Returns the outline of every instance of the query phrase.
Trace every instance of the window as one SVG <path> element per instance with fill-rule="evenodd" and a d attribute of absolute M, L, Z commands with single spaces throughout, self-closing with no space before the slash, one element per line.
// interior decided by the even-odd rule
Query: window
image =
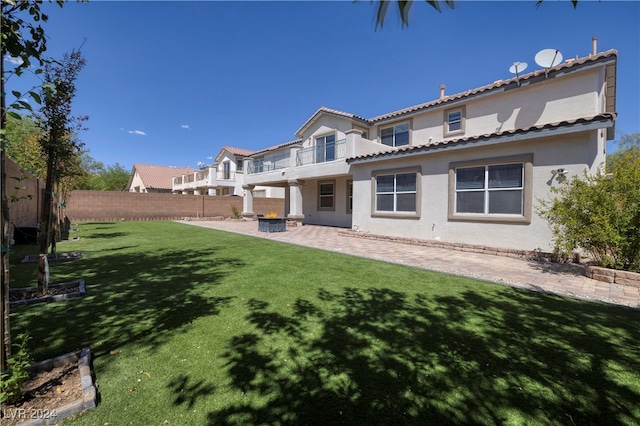
<path fill-rule="evenodd" d="M 253 162 L 253 167 L 254 173 L 262 173 L 264 169 L 264 160 L 262 159 L 255 159 Z"/>
<path fill-rule="evenodd" d="M 329 135 L 317 138 L 316 139 L 316 163 L 320 163 L 335 160 L 335 135 Z"/>
<path fill-rule="evenodd" d="M 382 144 L 394 147 L 409 145 L 409 123 L 405 123 L 395 126 L 381 129 L 380 136 Z"/>
<path fill-rule="evenodd" d="M 411 168 L 389 171 L 384 171 L 374 172 L 372 178 L 372 191 L 375 195 L 372 200 L 372 206 L 373 216 L 408 217 L 419 217 L 420 183 L 420 168 Z"/>
<path fill-rule="evenodd" d="M 245 160 L 241 159 L 236 163 L 236 171 L 238 172 L 242 172 L 243 170 L 244 161 Z"/>
<path fill-rule="evenodd" d="M 450 165 L 450 178 L 449 219 L 458 219 L 513 222 L 530 222 L 531 212 L 531 193 L 532 155 L 510 157 L 480 162 L 458 163 Z"/>
<path fill-rule="evenodd" d="M 347 214 L 351 214 L 353 210 L 353 181 L 349 180 L 348 182 L 347 180 Z"/>
<path fill-rule="evenodd" d="M 335 188 L 335 181 L 323 181 L 318 183 L 318 210 L 334 210 Z"/>
<path fill-rule="evenodd" d="M 229 161 L 225 161 L 224 163 L 223 161 L 223 179 L 228 180 L 230 179 L 231 173 L 230 163 Z"/>
<path fill-rule="evenodd" d="M 466 112 L 464 107 L 453 109 L 445 110 L 445 115 L 444 132 L 445 136 L 451 134 L 457 134 L 465 132 L 465 114 Z"/>

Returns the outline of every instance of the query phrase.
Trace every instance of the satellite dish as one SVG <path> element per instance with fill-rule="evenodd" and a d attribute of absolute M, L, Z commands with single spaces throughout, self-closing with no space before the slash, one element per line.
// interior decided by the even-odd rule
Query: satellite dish
<path fill-rule="evenodd" d="M 518 73 L 523 71 L 527 68 L 528 64 L 525 62 L 515 62 L 509 69 L 509 70 L 512 74 L 516 74 L 518 77 Z"/>
<path fill-rule="evenodd" d="M 559 50 L 555 49 L 545 49 L 540 51 L 536 54 L 535 59 L 536 63 L 540 66 L 547 69 L 562 63 L 563 57 Z"/>
<path fill-rule="evenodd" d="M 516 62 L 508 69 L 511 73 L 516 75 L 516 80 L 517 78 L 518 85 L 520 85 L 519 80 L 519 73 L 525 70 L 526 69 L 528 64 L 525 62 Z"/>

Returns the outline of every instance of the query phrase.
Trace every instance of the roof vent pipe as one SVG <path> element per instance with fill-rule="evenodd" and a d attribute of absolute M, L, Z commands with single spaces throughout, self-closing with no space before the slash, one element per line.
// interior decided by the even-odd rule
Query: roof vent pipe
<path fill-rule="evenodd" d="M 446 85 L 442 84 L 440 86 L 440 100 L 444 99 L 445 95 L 445 86 Z"/>
<path fill-rule="evenodd" d="M 594 36 L 592 38 L 592 54 L 595 56 L 597 53 L 597 38 L 598 37 Z"/>

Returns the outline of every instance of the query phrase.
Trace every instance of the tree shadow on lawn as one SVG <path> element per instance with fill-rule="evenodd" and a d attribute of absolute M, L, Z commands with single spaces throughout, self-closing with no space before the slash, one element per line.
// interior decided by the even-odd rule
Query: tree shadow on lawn
<path fill-rule="evenodd" d="M 132 255 L 103 252 L 101 257 L 83 259 L 80 272 L 87 283 L 87 296 L 81 299 L 39 306 L 19 307 L 12 309 L 12 328 L 16 330 L 28 330 L 33 341 L 42 343 L 32 351 L 34 359 L 41 359 L 93 345 L 94 356 L 100 357 L 131 343 L 156 348 L 177 332 L 186 330 L 193 321 L 200 317 L 218 314 L 222 308 L 230 302 L 231 297 L 216 297 L 209 290 L 235 269 L 244 265 L 242 261 L 221 256 L 215 248 L 175 251 L 168 250 Z"/>
<path fill-rule="evenodd" d="M 224 409 L 208 413 L 210 425 L 238 424 L 324 425 L 349 424 L 573 424 L 638 424 L 640 420 L 640 312 L 506 288 L 484 294 L 473 290 L 464 291 L 458 296 L 429 297 L 381 288 L 358 289 L 346 288 L 341 292 L 319 291 L 317 303 L 300 299 L 285 314 L 279 312 L 266 301 L 254 300 L 247 301 L 247 320 L 256 326 L 256 332 L 234 336 L 224 356 L 232 386 L 246 396 Z"/>

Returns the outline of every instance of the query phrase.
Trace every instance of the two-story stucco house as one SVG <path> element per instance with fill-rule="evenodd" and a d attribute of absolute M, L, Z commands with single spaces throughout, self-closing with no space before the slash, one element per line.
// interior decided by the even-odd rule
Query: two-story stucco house
<path fill-rule="evenodd" d="M 442 85 L 439 99 L 368 119 L 352 114 L 321 107 L 294 133 L 298 139 L 248 156 L 244 168 L 244 217 L 253 217 L 252 192 L 259 184 L 286 188 L 285 201 L 288 217 L 304 223 L 353 228 L 374 234 L 516 249 L 551 251 L 553 244 L 550 226 L 538 213 L 539 200 L 551 198 L 550 188 L 570 176 L 598 173 L 605 160 L 606 141 L 614 137 L 617 50 L 596 54 L 595 45 L 592 55 L 453 95 L 446 96 Z"/>
<path fill-rule="evenodd" d="M 234 147 L 224 146 L 215 158 L 213 165 L 203 167 L 199 170 L 179 175 L 174 175 L 173 180 L 172 193 L 203 195 L 215 195 L 222 196 L 227 195 L 244 196 L 243 183 L 244 176 L 243 171 L 244 159 L 251 155 L 254 151 Z M 284 198 L 284 188 L 263 187 L 254 188 L 254 196 Z"/>

